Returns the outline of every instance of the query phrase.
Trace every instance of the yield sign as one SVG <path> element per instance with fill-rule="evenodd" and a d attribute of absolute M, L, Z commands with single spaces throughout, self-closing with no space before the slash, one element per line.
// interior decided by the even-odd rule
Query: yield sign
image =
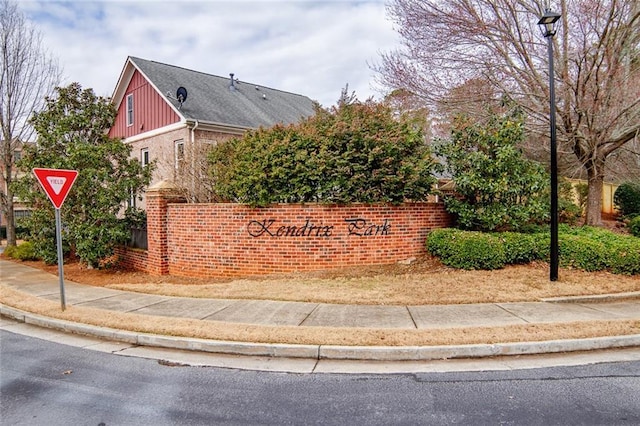
<path fill-rule="evenodd" d="M 33 171 L 36 177 L 56 209 L 60 209 L 72 186 L 78 174 L 78 172 L 74 170 L 52 169 L 34 168 Z"/>

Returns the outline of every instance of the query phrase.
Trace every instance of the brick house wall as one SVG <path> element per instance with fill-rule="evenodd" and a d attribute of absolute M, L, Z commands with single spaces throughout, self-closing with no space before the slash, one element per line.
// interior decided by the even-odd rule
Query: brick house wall
<path fill-rule="evenodd" d="M 287 272 L 323 270 L 347 266 L 387 264 L 426 254 L 426 237 L 430 230 L 452 225 L 452 217 L 446 212 L 442 203 L 410 203 L 397 206 L 360 204 L 345 206 L 314 204 L 280 204 L 265 208 L 255 208 L 239 204 L 185 204 L 171 187 L 161 185 L 150 189 L 147 194 L 148 259 L 144 270 L 153 275 L 171 275 L 195 277 L 226 277 L 258 275 Z M 121 250 L 122 260 L 126 265 L 135 266 L 129 254 L 133 250 Z"/>
<path fill-rule="evenodd" d="M 180 182 L 186 188 L 196 192 L 198 183 L 197 179 L 198 171 L 203 167 L 202 163 L 207 161 L 206 154 L 208 147 L 227 140 L 237 135 L 219 131 L 199 130 L 193 131 L 185 124 L 174 129 L 155 134 L 127 139 L 126 143 L 131 146 L 131 157 L 143 162 L 143 152 L 147 152 L 150 161 L 155 161 L 155 168 L 152 175 L 150 186 L 162 181 Z M 143 198 L 136 201 L 136 206 L 146 210 L 146 194 L 138 194 Z M 183 146 L 183 158 L 179 160 L 176 146 L 180 142 Z M 179 167 L 187 167 L 181 171 Z"/>

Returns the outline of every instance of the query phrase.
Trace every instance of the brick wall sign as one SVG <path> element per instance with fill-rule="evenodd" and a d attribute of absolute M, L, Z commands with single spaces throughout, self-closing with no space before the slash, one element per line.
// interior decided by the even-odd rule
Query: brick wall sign
<path fill-rule="evenodd" d="M 195 277 L 225 277 L 258 275 L 287 272 L 324 270 L 348 266 L 388 264 L 426 254 L 426 238 L 430 230 L 452 225 L 452 217 L 446 212 L 442 203 L 416 203 L 397 205 L 377 205 L 361 204 L 345 206 L 314 204 L 279 204 L 264 208 L 254 208 L 239 204 L 188 204 L 174 194 L 147 191 L 147 221 L 148 249 L 145 257 L 138 251 L 123 248 L 120 252 L 122 261 L 132 267 L 145 270 L 154 275 L 166 274 Z"/>

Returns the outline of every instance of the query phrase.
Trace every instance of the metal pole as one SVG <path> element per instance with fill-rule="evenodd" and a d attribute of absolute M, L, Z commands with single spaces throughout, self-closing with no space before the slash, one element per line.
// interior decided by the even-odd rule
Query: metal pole
<path fill-rule="evenodd" d="M 554 76 L 553 43 L 553 33 L 546 37 L 548 42 L 550 101 L 550 143 L 551 157 L 550 161 L 551 175 L 551 228 L 550 251 L 550 281 L 557 281 L 558 277 L 558 265 L 559 261 L 558 246 L 558 181 L 557 158 L 556 123 Z"/>
<path fill-rule="evenodd" d="M 56 232 L 57 251 L 58 263 L 58 270 L 60 290 L 61 304 L 61 309 L 64 311 L 66 308 L 64 284 L 63 257 L 62 241 L 61 230 L 61 221 L 60 208 L 55 208 Z"/>

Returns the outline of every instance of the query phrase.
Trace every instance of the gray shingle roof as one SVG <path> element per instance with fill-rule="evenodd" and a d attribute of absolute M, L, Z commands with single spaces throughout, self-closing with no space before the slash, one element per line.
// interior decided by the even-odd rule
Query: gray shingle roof
<path fill-rule="evenodd" d="M 164 96 L 178 108 L 179 104 L 175 99 L 178 87 L 185 87 L 188 92 L 187 99 L 180 108 L 180 112 L 186 120 L 191 120 L 250 128 L 269 127 L 278 123 L 288 124 L 296 122 L 303 118 L 314 114 L 314 102 L 308 97 L 242 81 L 235 81 L 235 90 L 230 89 L 231 77 L 222 77 L 144 59 L 129 57 L 131 61 Z M 168 92 L 172 97 L 167 97 Z"/>

